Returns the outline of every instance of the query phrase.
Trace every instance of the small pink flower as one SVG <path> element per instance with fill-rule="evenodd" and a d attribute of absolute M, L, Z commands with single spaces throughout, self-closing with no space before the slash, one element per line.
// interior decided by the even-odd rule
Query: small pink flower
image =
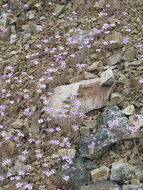
<path fill-rule="evenodd" d="M 4 181 L 4 177 L 2 176 L 0 176 L 0 181 Z"/>
<path fill-rule="evenodd" d="M 34 187 L 30 184 L 28 184 L 24 186 L 24 189 L 32 190 L 32 187 Z"/>
<path fill-rule="evenodd" d="M 63 176 L 63 178 L 66 182 L 67 181 L 69 180 L 69 176 Z"/>

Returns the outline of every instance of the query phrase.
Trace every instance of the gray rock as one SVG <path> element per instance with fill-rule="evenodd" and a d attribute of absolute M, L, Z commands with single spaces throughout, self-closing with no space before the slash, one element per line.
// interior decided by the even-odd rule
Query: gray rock
<path fill-rule="evenodd" d="M 133 177 L 143 174 L 143 166 L 137 166 L 131 165 L 127 163 L 114 162 L 112 165 L 111 171 L 110 180 L 121 181 L 131 180 Z"/>
<path fill-rule="evenodd" d="M 141 59 L 131 62 L 125 62 L 125 66 L 128 67 L 128 66 L 135 67 L 141 66 L 142 64 L 143 59 Z"/>
<path fill-rule="evenodd" d="M 90 39 L 88 38 L 93 37 L 94 41 L 95 40 L 95 36 L 92 31 L 84 30 L 86 31 L 80 30 L 82 31 L 77 31 L 73 34 L 72 39 L 73 44 L 75 41 L 75 44 L 78 44 L 80 46 L 85 46 L 88 41 L 90 42 Z"/>
<path fill-rule="evenodd" d="M 100 85 L 103 86 L 109 86 L 113 84 L 114 82 L 114 74 L 112 70 L 113 69 L 108 68 L 110 69 L 108 69 L 102 73 L 101 72 L 101 76 L 100 74 L 101 78 Z"/>
<path fill-rule="evenodd" d="M 91 137 L 85 137 L 81 139 L 80 146 L 80 153 L 82 157 L 90 158 L 90 157 L 94 156 L 94 159 L 99 159 L 104 153 L 108 151 L 111 146 L 116 142 L 117 142 L 117 137 L 120 138 L 126 139 L 129 138 L 130 133 L 126 130 L 126 126 L 129 125 L 129 121 L 126 117 L 117 106 L 112 106 L 114 107 L 107 108 L 99 118 L 97 122 L 96 126 L 98 126 L 98 130 L 97 130 L 96 134 Z M 112 130 L 110 130 L 109 125 L 111 128 L 111 124 L 115 123 L 115 121 L 118 121 L 114 126 Z M 95 146 L 91 147 L 88 147 L 89 145 L 94 144 L 95 142 Z"/>
<path fill-rule="evenodd" d="M 110 66 L 116 65 L 118 62 L 119 64 L 122 59 L 122 53 L 118 53 L 113 55 L 107 59 L 106 64 Z"/>
<path fill-rule="evenodd" d="M 30 21 L 32 19 L 35 17 L 35 12 L 37 11 L 34 10 L 30 10 L 32 11 L 28 11 L 26 15 Z"/>
<path fill-rule="evenodd" d="M 73 159 L 73 164 L 68 170 L 64 170 L 61 168 L 60 174 L 64 175 L 68 175 L 70 179 L 76 188 L 77 187 L 78 187 L 82 185 L 87 185 L 91 178 L 90 171 L 97 168 L 97 165 L 93 162 L 90 160 L 82 158 L 77 158 Z M 74 168 L 76 169 L 73 169 Z"/>
<path fill-rule="evenodd" d="M 68 56 L 66 60 L 66 62 L 67 64 L 72 63 L 77 64 L 81 64 L 86 57 L 87 55 L 87 51 L 83 49 L 81 50 L 80 50 L 74 53 L 74 57 Z"/>
<path fill-rule="evenodd" d="M 9 14 L 4 12 L 2 15 L 1 23 L 2 22 L 5 28 L 6 27 L 8 26 L 8 16 Z"/>
<path fill-rule="evenodd" d="M 15 163 L 14 167 L 13 167 L 16 172 L 17 172 L 21 171 L 19 170 L 26 171 L 26 167 L 24 163 L 21 161 L 17 159 Z"/>
<path fill-rule="evenodd" d="M 14 34 L 16 34 L 16 30 L 15 25 L 11 25 L 11 32 Z"/>
<path fill-rule="evenodd" d="M 120 32 L 116 32 L 114 29 L 113 32 L 105 37 L 105 40 L 109 41 L 113 40 L 111 41 L 115 41 L 114 42 L 112 45 L 113 48 L 119 48 L 123 46 L 123 37 Z"/>
<path fill-rule="evenodd" d="M 12 44 L 16 42 L 17 40 L 17 35 L 15 34 L 11 34 L 10 37 L 10 44 Z"/>
<path fill-rule="evenodd" d="M 95 183 L 87 186 L 82 186 L 78 189 L 81 190 L 114 190 L 115 189 L 122 190 L 122 189 L 119 185 L 112 181 L 99 181 Z"/>
<path fill-rule="evenodd" d="M 57 4 L 55 8 L 54 13 L 56 13 L 56 16 L 58 16 L 63 13 L 64 9 L 65 6 L 63 5 Z"/>

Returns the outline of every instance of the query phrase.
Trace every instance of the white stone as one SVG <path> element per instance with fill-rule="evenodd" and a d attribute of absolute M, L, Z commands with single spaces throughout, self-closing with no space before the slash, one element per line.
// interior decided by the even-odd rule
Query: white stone
<path fill-rule="evenodd" d="M 12 123 L 12 126 L 15 128 L 21 128 L 23 125 L 23 121 L 19 119 L 18 119 Z"/>
<path fill-rule="evenodd" d="M 67 149 L 63 148 L 58 150 L 58 155 L 63 157 L 64 156 L 68 156 L 72 159 L 74 159 L 76 152 L 76 150 L 74 149 Z"/>
<path fill-rule="evenodd" d="M 129 105 L 129 106 L 123 109 L 122 112 L 123 113 L 125 113 L 123 114 L 130 116 L 128 115 L 133 115 L 135 111 L 134 105 Z"/>
<path fill-rule="evenodd" d="M 17 35 L 15 34 L 11 34 L 10 37 L 10 44 L 11 44 L 15 43 L 17 39 Z"/>
<path fill-rule="evenodd" d="M 101 74 L 100 78 L 101 77 L 100 85 L 103 86 L 109 86 L 113 84 L 114 82 L 114 74 L 112 70 L 112 69 L 109 68 L 109 69 L 102 73 Z"/>
<path fill-rule="evenodd" d="M 138 117 L 134 115 L 133 115 L 129 117 L 129 120 L 132 125 L 142 127 L 143 125 L 143 115 L 141 115 Z"/>

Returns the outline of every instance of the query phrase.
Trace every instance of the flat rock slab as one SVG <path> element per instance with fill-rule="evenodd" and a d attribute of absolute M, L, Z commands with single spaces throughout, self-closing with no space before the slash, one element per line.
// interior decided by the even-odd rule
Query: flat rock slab
<path fill-rule="evenodd" d="M 86 186 L 82 186 L 81 185 L 80 190 L 114 190 L 115 189 L 122 190 L 122 188 L 114 182 L 110 181 L 100 181 L 98 182 L 94 182 L 96 183 Z"/>
<path fill-rule="evenodd" d="M 107 59 L 106 64 L 110 66 L 116 65 L 118 63 L 122 60 L 122 53 L 118 53 L 113 55 Z"/>
<path fill-rule="evenodd" d="M 128 119 L 121 111 L 117 106 L 113 106 L 108 108 L 107 108 L 99 118 L 96 125 L 98 128 L 96 134 L 91 137 L 85 137 L 81 139 L 80 146 L 80 153 L 82 157 L 90 158 L 90 157 L 94 156 L 94 159 L 98 159 L 106 152 L 107 152 L 114 143 L 117 142 L 117 136 L 120 138 L 124 139 L 128 139 L 130 134 L 130 133 L 127 129 L 126 131 L 126 127 L 129 123 L 129 121 Z M 110 130 L 111 125 L 112 126 L 114 126 L 112 130 Z"/>
<path fill-rule="evenodd" d="M 135 166 L 127 163 L 123 163 L 115 162 L 112 164 L 110 179 L 111 180 L 119 181 L 123 181 L 123 182 L 127 180 L 130 180 L 136 176 L 143 175 L 143 166 Z"/>
<path fill-rule="evenodd" d="M 66 85 L 60 86 L 56 88 L 55 89 L 53 94 L 49 100 L 49 106 L 53 108 L 53 112 L 56 116 L 56 112 L 59 110 L 64 109 L 65 102 L 71 104 L 72 102 L 70 98 L 72 96 L 76 94 L 78 94 L 78 99 L 81 103 L 81 107 L 83 108 L 84 113 L 86 113 L 95 109 L 99 109 L 103 107 L 107 104 L 110 94 L 112 93 L 114 89 L 114 85 L 113 85 L 109 87 L 101 87 L 100 84 L 100 78 L 96 78 L 98 79 L 83 80 L 79 82 L 68 85 Z"/>

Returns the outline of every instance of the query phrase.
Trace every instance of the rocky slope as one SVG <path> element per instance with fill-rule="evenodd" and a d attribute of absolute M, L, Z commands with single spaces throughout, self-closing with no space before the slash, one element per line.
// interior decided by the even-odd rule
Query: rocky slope
<path fill-rule="evenodd" d="M 0 5 L 0 190 L 12 189 L 57 190 L 79 189 L 84 190 L 143 190 L 143 44 L 143 22 L 142 18 L 143 8 L 142 0 L 135 1 L 115 0 L 111 1 L 75 0 L 48 1 L 6 0 L 1 0 Z"/>

